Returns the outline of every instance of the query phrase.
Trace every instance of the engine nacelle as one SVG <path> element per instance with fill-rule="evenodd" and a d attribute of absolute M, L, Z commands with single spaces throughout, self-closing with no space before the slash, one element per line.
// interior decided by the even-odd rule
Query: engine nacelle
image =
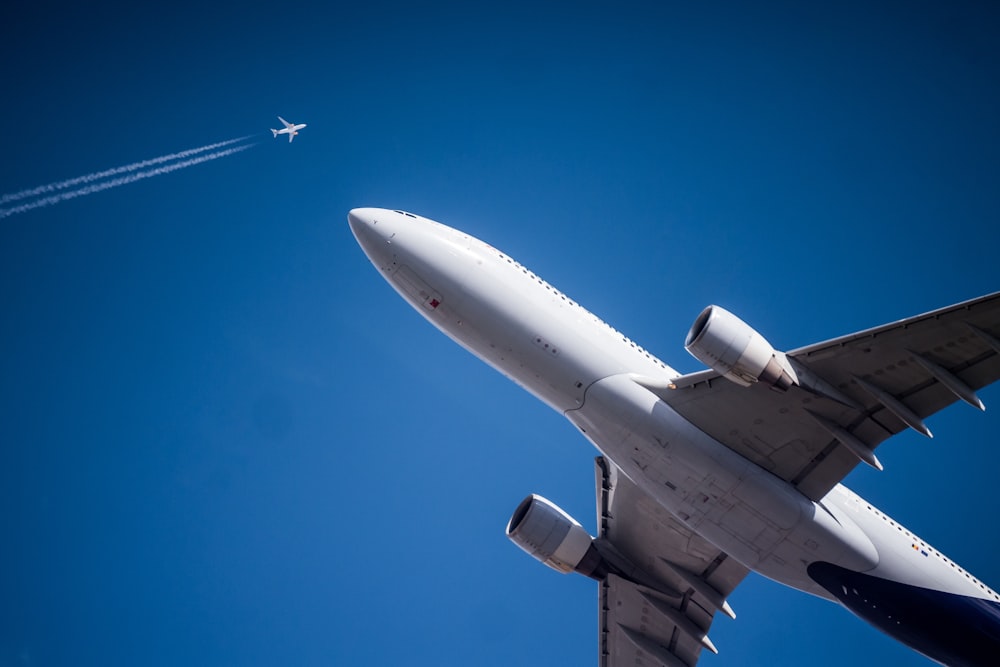
<path fill-rule="evenodd" d="M 514 512 L 506 528 L 507 536 L 518 546 L 534 558 L 563 574 L 575 571 L 590 577 L 599 578 L 604 575 L 603 560 L 594 544 L 594 540 L 581 525 L 560 508 L 543 497 L 533 494 L 523 500 Z"/>
<path fill-rule="evenodd" d="M 744 387 L 760 382 L 781 390 L 787 390 L 795 381 L 795 373 L 787 361 L 784 354 L 776 351 L 760 334 L 743 321 L 723 308 L 714 305 L 706 308 L 696 319 L 685 340 L 685 349 L 695 357 L 728 379 Z"/>

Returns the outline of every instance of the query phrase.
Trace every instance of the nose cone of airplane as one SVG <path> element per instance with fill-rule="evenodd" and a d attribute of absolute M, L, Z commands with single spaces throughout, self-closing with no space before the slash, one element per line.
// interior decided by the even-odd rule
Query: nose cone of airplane
<path fill-rule="evenodd" d="M 385 252 L 387 244 L 385 224 L 379 225 L 378 217 L 386 212 L 381 209 L 373 208 L 354 208 L 348 214 L 349 225 L 357 241 L 369 258 L 377 264 L 381 265 L 382 257 Z"/>
<path fill-rule="evenodd" d="M 368 245 L 376 240 L 378 235 L 376 229 L 377 221 L 376 216 L 379 209 L 369 208 L 355 208 L 348 212 L 348 220 L 350 228 L 358 241 L 367 252 L 369 251 Z"/>
<path fill-rule="evenodd" d="M 362 228 L 366 226 L 371 226 L 374 222 L 374 214 L 377 209 L 367 208 L 356 208 L 349 211 L 348 216 L 348 222 L 353 232 L 357 235 Z"/>

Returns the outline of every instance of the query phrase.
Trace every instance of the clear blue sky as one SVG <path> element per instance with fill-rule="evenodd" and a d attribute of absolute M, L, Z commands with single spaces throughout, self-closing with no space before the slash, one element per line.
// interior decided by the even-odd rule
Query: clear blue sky
<path fill-rule="evenodd" d="M 691 321 L 707 303 L 723 304 L 785 350 L 998 290 L 1000 159 L 1000 15 L 992 3 L 843 3 L 819 10 L 801 3 L 560 3 L 144 4 L 14 3 L 0 21 L 0 195 L 254 132 L 262 143 L 244 153 L 0 220 L 0 665 L 596 665 L 596 585 L 549 571 L 511 545 L 502 532 L 512 509 L 530 491 L 552 498 L 594 531 L 593 451 L 565 421 L 432 329 L 385 285 L 351 237 L 345 214 L 356 205 L 404 208 L 458 227 L 498 246 L 682 372 L 700 368 L 681 347 Z M 997 535 L 1000 389 L 982 391 L 988 413 L 957 404 L 929 421 L 936 438 L 901 435 L 878 450 L 886 472 L 858 469 L 847 483 L 995 588 L 1000 586 Z M 700 665 L 928 664 L 838 608 L 751 575 L 732 597 L 738 620 L 717 619 L 711 634 L 722 655 L 704 655 Z M 277 115 L 310 125 L 292 145 L 269 136 Z"/>

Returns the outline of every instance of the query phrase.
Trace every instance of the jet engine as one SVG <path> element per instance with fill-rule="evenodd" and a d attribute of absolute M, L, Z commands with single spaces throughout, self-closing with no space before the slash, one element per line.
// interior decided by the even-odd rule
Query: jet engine
<path fill-rule="evenodd" d="M 533 494 L 523 500 L 515 510 L 506 528 L 507 535 L 517 546 L 542 563 L 562 573 L 576 572 L 599 580 L 607 573 L 602 557 L 594 544 L 594 540 L 581 525 L 560 508 L 543 497 Z"/>
<path fill-rule="evenodd" d="M 685 349 L 696 358 L 731 381 L 745 387 L 759 382 L 783 391 L 795 383 L 795 375 L 783 353 L 776 351 L 760 334 L 739 318 L 721 307 L 712 305 L 703 310 L 696 319 L 685 340 Z"/>

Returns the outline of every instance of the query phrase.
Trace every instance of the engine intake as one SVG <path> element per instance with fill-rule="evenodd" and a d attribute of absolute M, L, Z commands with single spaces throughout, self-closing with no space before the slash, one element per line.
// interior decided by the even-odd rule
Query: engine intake
<path fill-rule="evenodd" d="M 755 330 L 739 318 L 721 307 L 713 305 L 703 310 L 696 319 L 685 340 L 685 349 L 696 358 L 728 379 L 746 388 L 759 382 L 783 391 L 795 384 L 795 375 L 783 353 L 777 351 Z"/>
<path fill-rule="evenodd" d="M 563 510 L 543 497 L 533 494 L 523 500 L 515 510 L 506 528 L 507 536 L 520 548 L 537 560 L 562 573 L 576 572 L 599 580 L 606 575 L 603 559 L 594 544 L 594 540 L 581 525 Z"/>

